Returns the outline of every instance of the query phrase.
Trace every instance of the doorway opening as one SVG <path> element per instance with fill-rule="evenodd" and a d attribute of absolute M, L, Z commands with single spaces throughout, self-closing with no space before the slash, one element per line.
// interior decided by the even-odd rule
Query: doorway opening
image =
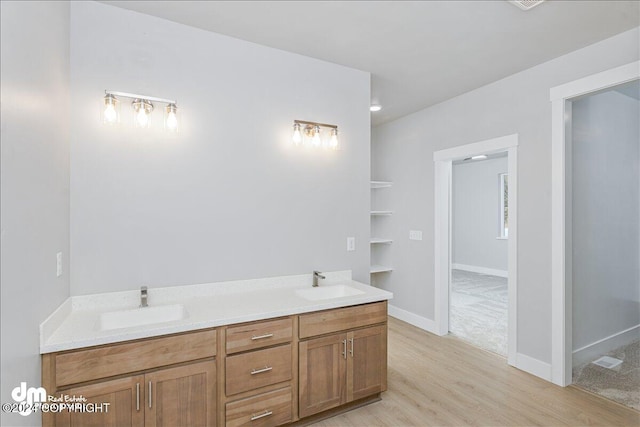
<path fill-rule="evenodd" d="M 633 408 L 640 410 L 640 273 L 640 79 L 567 99 L 565 179 L 566 191 L 566 261 L 567 277 L 571 290 L 567 296 L 570 300 L 571 344 L 569 357 L 571 365 L 571 382 L 575 385 Z"/>
<path fill-rule="evenodd" d="M 459 335 L 466 329 L 468 340 L 476 345 L 506 356 L 509 365 L 515 365 L 517 344 L 517 159 L 518 135 L 514 134 L 439 151 L 434 153 L 435 174 L 435 304 L 436 330 L 439 335 L 446 335 L 451 330 Z M 453 239 L 460 236 L 454 233 L 453 226 L 455 219 L 453 169 L 468 159 L 474 160 L 495 159 L 503 158 L 506 154 L 506 172 L 497 173 L 493 183 L 495 197 L 493 238 L 506 245 L 506 264 L 487 264 L 482 268 L 465 263 Z M 496 324 L 487 321 L 492 317 L 499 317 L 503 314 L 505 333 L 502 338 Z M 508 193 L 505 201 L 509 210 L 500 213 L 500 191 Z M 469 234 L 473 237 L 479 233 L 472 229 Z M 481 340 L 473 342 L 473 335 Z M 500 299 L 504 308 L 499 309 Z"/>
<path fill-rule="evenodd" d="M 599 230 L 595 223 L 578 231 L 574 229 L 575 216 L 573 195 L 572 122 L 574 101 L 582 99 L 586 95 L 599 93 L 623 84 L 640 80 L 640 60 L 552 88 L 549 93 L 552 104 L 552 274 L 552 382 L 565 387 L 573 383 L 574 353 L 585 354 L 616 337 L 623 337 L 630 333 L 636 333 L 640 325 L 616 332 L 604 331 L 603 326 L 609 326 L 609 321 L 597 322 L 598 333 L 605 332 L 601 339 L 591 342 L 578 332 L 575 338 L 582 343 L 574 343 L 574 329 L 577 325 L 574 318 L 574 278 L 574 267 L 578 266 L 574 261 L 574 232 L 591 234 L 590 251 L 607 245 L 612 236 Z M 602 177 L 597 186 L 607 182 L 606 174 L 610 172 L 615 175 L 620 167 L 599 156 L 597 166 L 588 171 L 591 175 Z M 600 305 L 592 315 L 601 315 L 604 310 L 609 317 L 616 317 L 627 312 L 626 307 L 622 310 L 606 310 Z M 629 303 L 637 315 L 640 302 L 637 293 L 634 301 L 627 301 L 626 297 L 619 300 L 619 308 Z M 628 256 L 617 248 L 606 256 L 607 260 L 616 254 L 623 255 L 617 261 Z M 621 189 L 619 185 L 603 185 L 611 191 L 608 197 Z M 614 276 L 603 274 L 606 289 Z M 619 291 L 612 289 L 604 294 L 607 298 L 617 295 Z M 592 203 L 606 205 L 603 198 L 592 198 Z M 612 205 L 608 209 L 622 211 L 622 206 Z M 608 268 L 597 262 L 603 271 Z M 629 234 L 633 234 L 631 225 L 627 230 Z M 615 363 L 608 363 L 610 367 L 616 368 Z M 632 285 L 637 291 L 638 281 Z M 583 305 L 584 301 L 576 301 L 577 305 Z M 606 114 L 610 114 L 613 110 L 607 109 Z M 600 238 L 592 232 L 601 233 Z M 610 153 L 605 151 L 605 155 L 620 153 Z M 581 259 L 577 264 L 585 264 Z M 630 152 L 627 157 L 634 158 Z M 630 258 L 627 264 L 634 262 Z M 612 212 L 616 215 L 621 212 Z"/>
<path fill-rule="evenodd" d="M 451 231 L 451 276 L 449 292 L 449 332 L 457 337 L 474 345 L 502 356 L 507 357 L 508 281 L 508 235 L 509 228 L 508 153 L 506 151 L 493 154 L 485 154 L 453 161 L 452 166 Z"/>

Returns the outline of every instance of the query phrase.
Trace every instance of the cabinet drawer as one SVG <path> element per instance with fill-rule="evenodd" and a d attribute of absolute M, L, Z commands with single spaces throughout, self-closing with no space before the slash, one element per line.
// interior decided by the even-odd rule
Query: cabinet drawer
<path fill-rule="evenodd" d="M 364 326 L 387 322 L 387 302 L 383 301 L 374 303 L 319 312 L 301 315 L 299 317 L 299 334 L 300 338 L 304 338 L 352 329 Z"/>
<path fill-rule="evenodd" d="M 57 354 L 55 358 L 55 372 L 56 386 L 62 386 L 129 373 L 215 356 L 216 352 L 216 330 L 207 330 L 199 332 L 189 333 L 165 337 L 99 347 L 92 349 Z"/>
<path fill-rule="evenodd" d="M 292 318 L 255 322 L 231 327 L 227 328 L 226 335 L 226 348 L 227 354 L 256 349 L 268 346 L 290 342 L 292 339 Z"/>
<path fill-rule="evenodd" d="M 292 418 L 292 397 L 291 386 L 281 389 L 226 404 L 226 427 L 235 427 L 246 426 L 265 427 L 278 426 L 290 422 Z"/>
<path fill-rule="evenodd" d="M 282 346 L 226 357 L 226 393 L 228 396 L 265 386 L 289 380 L 292 378 L 292 365 L 291 344 Z"/>

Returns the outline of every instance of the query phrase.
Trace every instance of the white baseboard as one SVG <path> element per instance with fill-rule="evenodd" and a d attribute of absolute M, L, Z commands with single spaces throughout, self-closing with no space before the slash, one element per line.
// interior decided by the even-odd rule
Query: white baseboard
<path fill-rule="evenodd" d="M 592 361 L 614 349 L 628 344 L 640 338 L 640 325 L 637 325 L 597 341 L 573 351 L 572 354 L 573 365 L 576 366 Z"/>
<path fill-rule="evenodd" d="M 415 314 L 411 312 L 398 308 L 392 305 L 388 305 L 388 315 L 408 323 L 426 331 L 437 335 L 437 330 L 435 321 Z"/>
<path fill-rule="evenodd" d="M 452 269 L 460 270 L 490 275 L 507 278 L 508 276 L 508 271 L 504 270 L 493 269 L 484 267 L 467 265 L 464 264 L 452 263 L 451 266 Z"/>
<path fill-rule="evenodd" d="M 521 353 L 517 353 L 515 367 L 521 370 L 541 378 L 548 381 L 551 381 L 551 364 L 543 362 L 539 360 L 523 354 Z"/>

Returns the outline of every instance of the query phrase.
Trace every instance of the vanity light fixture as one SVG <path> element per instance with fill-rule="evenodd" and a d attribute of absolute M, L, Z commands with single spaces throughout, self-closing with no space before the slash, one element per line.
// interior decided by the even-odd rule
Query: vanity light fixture
<path fill-rule="evenodd" d="M 150 123 L 151 114 L 154 110 L 153 102 L 166 104 L 164 121 L 166 130 L 171 131 L 178 131 L 178 119 L 177 115 L 178 111 L 177 104 L 175 100 L 166 99 L 123 92 L 105 90 L 103 118 L 103 122 L 110 125 L 119 123 L 120 117 L 119 109 L 120 103 L 119 98 L 128 98 L 133 100 L 131 104 L 134 117 L 133 121 L 136 127 L 141 128 L 148 128 Z"/>
<path fill-rule="evenodd" d="M 292 141 L 294 145 L 306 145 L 311 146 L 314 148 L 327 148 L 335 150 L 339 149 L 338 132 L 338 127 L 335 125 L 299 120 L 294 120 L 293 128 Z M 330 129 L 328 136 L 323 139 L 323 133 L 321 128 L 326 128 Z"/>

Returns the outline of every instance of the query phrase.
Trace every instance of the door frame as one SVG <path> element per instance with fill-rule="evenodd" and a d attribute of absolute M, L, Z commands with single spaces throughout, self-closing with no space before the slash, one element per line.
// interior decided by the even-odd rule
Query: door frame
<path fill-rule="evenodd" d="M 572 98 L 595 92 L 635 80 L 640 79 L 640 60 L 582 78 L 550 89 L 550 100 L 552 104 L 552 191 L 551 195 L 552 207 L 552 224 L 551 273 L 552 277 L 551 308 L 552 315 L 551 324 L 551 347 L 552 351 L 551 376 L 552 382 L 563 387 L 572 383 L 572 306 L 571 225 L 571 184 L 570 180 L 571 138 L 571 128 Z"/>
<path fill-rule="evenodd" d="M 451 196 L 452 162 L 479 154 L 490 154 L 507 151 L 508 155 L 509 195 L 508 277 L 508 323 L 507 332 L 508 336 L 507 363 L 515 367 L 517 348 L 517 237 L 518 184 L 517 161 L 518 133 L 505 136 L 486 140 L 434 152 L 433 156 L 435 173 L 434 188 L 435 207 L 434 218 L 435 222 L 434 239 L 435 246 L 434 250 L 435 262 L 434 268 L 435 276 L 435 315 L 436 331 L 438 335 L 446 335 L 449 331 L 449 291 L 451 276 L 450 272 L 451 256 Z"/>

